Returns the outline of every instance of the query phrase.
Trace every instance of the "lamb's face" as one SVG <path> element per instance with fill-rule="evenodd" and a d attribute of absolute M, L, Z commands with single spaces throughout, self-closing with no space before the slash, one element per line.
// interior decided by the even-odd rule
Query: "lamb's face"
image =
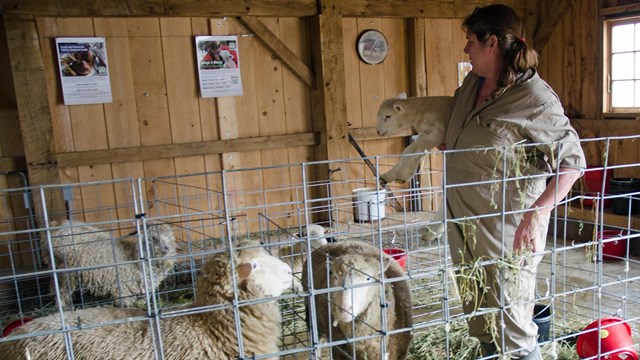
<path fill-rule="evenodd" d="M 405 104 L 403 104 L 403 101 L 407 96 L 402 94 L 395 98 L 385 100 L 380 106 L 377 115 L 377 132 L 379 136 L 388 136 L 392 135 L 401 129 L 406 126 L 407 121 L 403 121 L 403 119 L 406 115 L 407 111 Z"/>
<path fill-rule="evenodd" d="M 366 261 L 360 256 L 354 256 L 358 261 L 348 261 L 346 262 L 336 261 L 332 263 L 331 268 L 330 283 L 331 287 L 344 287 L 346 290 L 331 292 L 332 314 L 333 320 L 339 322 L 351 322 L 358 316 L 367 309 L 374 296 L 374 292 L 379 291 L 379 287 L 374 285 L 380 280 L 380 268 L 378 264 L 374 264 Z"/>
<path fill-rule="evenodd" d="M 311 247 L 314 249 L 327 244 L 327 241 L 325 237 L 326 231 L 322 226 L 315 224 L 309 224 L 306 229 L 307 234 L 302 235 L 305 237 L 308 234 L 311 241 Z"/>
<path fill-rule="evenodd" d="M 250 271 L 245 271 L 244 277 L 250 276 L 255 283 L 260 284 L 264 292 L 265 296 L 270 297 L 279 296 L 286 290 L 292 289 L 293 283 L 293 276 L 291 267 L 279 259 L 266 253 L 255 257 L 250 260 L 244 261 L 242 265 L 250 264 Z"/>
<path fill-rule="evenodd" d="M 147 224 L 147 232 L 148 238 L 151 242 L 154 253 L 154 256 L 164 257 L 167 256 L 175 255 L 176 247 L 176 240 L 171 225 L 163 222 L 151 222 Z"/>

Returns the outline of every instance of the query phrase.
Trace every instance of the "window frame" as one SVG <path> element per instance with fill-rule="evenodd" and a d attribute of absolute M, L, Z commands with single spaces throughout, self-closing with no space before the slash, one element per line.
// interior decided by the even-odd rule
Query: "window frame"
<path fill-rule="evenodd" d="M 640 23 L 640 13 L 633 14 L 626 14 L 622 16 L 608 17 L 604 17 L 602 22 L 603 34 L 603 43 L 602 89 L 602 97 L 603 115 L 606 117 L 634 117 L 640 113 L 640 106 L 636 107 L 612 107 L 611 76 L 612 56 L 611 45 L 612 27 L 620 25 Z M 638 77 L 635 81 L 640 81 Z M 636 51 L 640 52 L 640 48 Z"/>

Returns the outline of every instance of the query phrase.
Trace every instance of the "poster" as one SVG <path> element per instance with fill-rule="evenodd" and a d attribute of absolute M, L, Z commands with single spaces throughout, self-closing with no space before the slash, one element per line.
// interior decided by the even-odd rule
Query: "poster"
<path fill-rule="evenodd" d="M 56 38 L 56 46 L 64 102 L 67 105 L 106 103 L 112 102 L 112 97 L 107 59 L 105 39 L 100 37 L 85 37 L 81 38 Z"/>
<path fill-rule="evenodd" d="M 240 71 L 239 52 L 237 36 L 195 36 L 196 46 L 201 97 L 241 96 L 243 92 Z"/>

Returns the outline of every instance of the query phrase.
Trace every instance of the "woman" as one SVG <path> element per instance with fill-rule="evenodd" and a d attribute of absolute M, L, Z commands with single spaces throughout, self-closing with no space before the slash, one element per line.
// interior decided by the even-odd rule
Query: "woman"
<path fill-rule="evenodd" d="M 556 94 L 537 74 L 537 54 L 525 41 L 523 23 L 513 9 L 504 5 L 495 4 L 477 9 L 462 22 L 467 41 L 464 51 L 469 56 L 473 69 L 455 95 L 455 103 L 446 136 L 447 155 L 446 162 L 447 205 L 449 224 L 447 234 L 454 262 L 461 267 L 463 274 L 480 269 L 472 283 L 459 276 L 459 289 L 476 289 L 462 295 L 464 312 L 471 315 L 468 322 L 470 335 L 480 339 L 483 356 L 502 353 L 516 359 L 542 359 L 537 344 L 537 327 L 532 321 L 536 273 L 544 248 L 550 214 L 556 203 L 565 197 L 586 166 L 578 136 L 569 121 Z"/>

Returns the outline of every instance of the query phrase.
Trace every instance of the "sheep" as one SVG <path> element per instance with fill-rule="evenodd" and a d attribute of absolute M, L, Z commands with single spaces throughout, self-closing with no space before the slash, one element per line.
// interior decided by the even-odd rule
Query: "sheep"
<path fill-rule="evenodd" d="M 311 262 L 314 290 L 340 287 L 344 289 L 326 294 L 315 295 L 315 307 L 319 334 L 332 341 L 366 336 L 385 331 L 404 329 L 408 330 L 383 337 L 386 342 L 386 356 L 382 357 L 380 337 L 355 342 L 350 341 L 346 344 L 333 347 L 333 356 L 337 359 L 351 359 L 354 352 L 357 359 L 388 359 L 401 360 L 407 357 L 408 349 L 412 336 L 409 330 L 412 326 L 411 294 L 407 280 L 401 280 L 384 284 L 385 300 L 381 300 L 379 283 L 383 278 L 388 279 L 406 276 L 401 266 L 388 254 L 382 253 L 384 273 L 381 277 L 380 249 L 364 243 L 355 241 L 345 241 L 324 245 L 311 253 Z M 307 266 L 303 266 L 302 282 L 306 291 L 309 291 Z M 386 313 L 387 329 L 381 329 L 381 308 Z M 310 314 L 309 299 L 307 300 L 307 314 Z M 371 286 L 359 286 L 370 282 Z M 327 270 L 327 259 L 331 261 Z"/>
<path fill-rule="evenodd" d="M 328 243 L 325 235 L 327 232 L 324 227 L 316 224 L 309 224 L 301 235 L 295 234 L 289 237 L 289 240 L 295 241 L 294 243 L 287 245 L 279 246 L 279 257 L 291 266 L 294 274 L 300 274 L 304 263 L 306 259 L 307 249 L 306 242 L 301 239 L 304 238 L 305 240 L 308 234 L 312 251 Z M 302 286 L 298 278 L 294 277 L 294 291 L 302 291 Z"/>
<path fill-rule="evenodd" d="M 224 63 L 223 66 L 224 69 L 234 69 L 238 67 L 234 61 L 234 57 L 229 50 L 219 50 L 218 54 L 222 59 Z"/>
<path fill-rule="evenodd" d="M 406 93 L 401 93 L 397 97 L 385 100 L 380 106 L 377 115 L 377 132 L 379 136 L 390 136 L 401 129 L 410 128 L 419 133 L 417 139 L 403 151 L 403 154 L 421 153 L 441 145 L 445 142 L 445 135 L 447 126 L 453 106 L 453 97 L 442 96 L 407 98 Z M 380 176 L 381 182 L 386 183 L 394 182 L 404 183 L 417 171 L 421 156 L 403 156 L 392 169 Z M 427 227 L 426 231 L 422 234 L 423 241 L 431 241 L 439 238 L 444 233 L 444 224 L 440 222 Z M 436 220 L 443 220 L 443 209 L 439 209 Z"/>
<path fill-rule="evenodd" d="M 234 306 L 202 312 L 201 307 L 231 305 L 236 294 L 239 301 L 256 301 L 248 305 L 239 304 L 238 308 L 244 352 L 247 356 L 274 354 L 278 352 L 278 341 L 281 336 L 281 314 L 277 300 L 267 301 L 263 299 L 278 297 L 292 285 L 292 269 L 285 263 L 267 253 L 257 242 L 242 241 L 233 253 L 235 269 L 231 266 L 230 253 L 226 251 L 212 256 L 203 263 L 201 274 L 196 281 L 195 301 L 181 309 L 186 315 L 160 318 L 159 325 L 165 359 L 206 359 L 229 360 L 239 358 Z M 69 327 L 85 326 L 83 330 L 71 332 L 73 349 L 76 359 L 154 359 L 153 340 L 149 321 L 135 321 L 130 319 L 146 316 L 146 311 L 139 309 L 97 307 L 63 313 Z M 0 352 L 5 360 L 23 359 L 27 353 L 34 359 L 66 359 L 63 333 L 43 335 L 0 343 Z M 60 329 L 60 314 L 53 314 L 32 321 L 14 330 L 10 336 Z M 123 323 L 93 328 L 87 325 L 129 319 Z M 235 292 L 233 283 L 234 277 L 238 285 Z M 276 355 L 268 359 L 279 359 Z"/>
<path fill-rule="evenodd" d="M 397 97 L 385 100 L 380 105 L 377 115 L 377 132 L 379 136 L 389 136 L 404 128 L 413 128 L 418 134 L 417 139 L 403 151 L 403 154 L 421 153 L 443 144 L 445 140 L 445 133 L 453 105 L 453 97 L 443 96 L 408 98 L 405 93 L 401 93 Z M 421 156 L 403 156 L 393 168 L 379 177 L 386 183 L 395 182 L 405 183 L 417 170 Z"/>
<path fill-rule="evenodd" d="M 121 305 L 128 307 L 134 304 L 137 297 L 145 293 L 144 277 L 140 263 L 129 263 L 115 266 L 112 264 L 140 260 L 138 241 L 122 238 L 113 238 L 109 232 L 79 221 L 65 220 L 59 223 L 52 221 L 50 234 L 56 268 L 78 268 L 111 265 L 91 270 L 76 271 L 58 274 L 58 281 L 60 288 L 61 306 L 71 305 L 74 291 L 80 289 L 88 289 L 93 295 L 121 301 Z M 150 242 L 154 278 L 153 287 L 149 290 L 154 293 L 159 284 L 173 268 L 176 254 L 176 241 L 170 224 L 153 220 L 147 222 L 146 228 L 147 238 Z M 48 249 L 47 236 L 41 238 L 41 249 Z M 49 256 L 43 256 L 43 263 L 51 265 Z M 51 281 L 51 291 L 55 294 L 54 282 Z"/>

